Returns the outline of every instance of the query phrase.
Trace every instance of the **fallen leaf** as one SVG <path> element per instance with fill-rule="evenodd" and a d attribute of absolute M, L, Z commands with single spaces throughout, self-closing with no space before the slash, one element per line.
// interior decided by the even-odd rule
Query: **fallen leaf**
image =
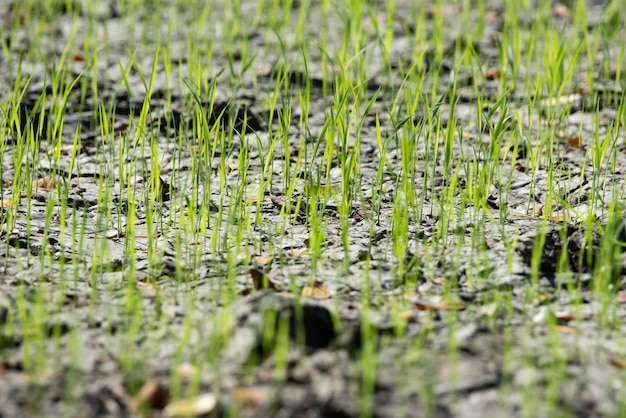
<path fill-rule="evenodd" d="M 488 70 L 487 69 L 486 76 L 487 80 L 495 80 L 500 79 L 502 74 L 500 69 L 496 68 L 492 68 Z"/>
<path fill-rule="evenodd" d="M 291 253 L 292 257 L 296 258 L 301 256 L 301 255 L 307 251 L 307 249 L 305 248 L 303 249 L 292 249 Z"/>
<path fill-rule="evenodd" d="M 437 312 L 438 308 L 428 303 L 420 301 L 416 301 L 415 300 L 414 305 L 418 310 L 422 311 L 433 312 Z"/>
<path fill-rule="evenodd" d="M 207 414 L 214 410 L 217 405 L 217 397 L 212 393 L 205 393 L 193 398 L 189 398 L 183 399 L 169 403 L 163 410 L 163 417 L 173 418 L 196 416 Z"/>
<path fill-rule="evenodd" d="M 255 268 L 251 268 L 249 271 L 253 281 L 253 285 L 255 290 L 268 289 L 280 290 L 282 287 L 281 283 L 275 280 L 270 279 L 262 270 Z"/>
<path fill-rule="evenodd" d="M 618 293 L 616 297 L 616 301 L 621 304 L 622 304 L 626 303 L 626 292 L 620 292 L 622 293 Z"/>
<path fill-rule="evenodd" d="M 54 183 L 51 177 L 45 177 L 40 179 L 33 181 L 32 186 L 34 188 L 37 190 L 54 191 L 56 191 L 56 187 L 55 189 Z"/>
<path fill-rule="evenodd" d="M 626 369 L 626 360 L 622 359 L 619 359 L 615 357 L 609 357 L 609 363 L 615 367 L 619 368 L 620 369 Z"/>
<path fill-rule="evenodd" d="M 270 394 L 270 390 L 265 387 L 249 387 L 247 388 L 238 388 L 234 389 L 233 394 L 234 398 L 238 401 L 244 406 L 249 407 L 256 407 L 265 403 L 266 403 L 269 398 Z"/>
<path fill-rule="evenodd" d="M 268 256 L 266 257 L 260 257 L 255 260 L 256 265 L 263 267 L 269 264 L 271 264 L 274 258 L 274 256 Z"/>
<path fill-rule="evenodd" d="M 133 412 L 138 410 L 143 405 L 147 405 L 152 409 L 163 409 L 169 401 L 170 394 L 168 389 L 160 384 L 157 379 L 148 379 L 142 386 L 138 392 L 129 403 L 129 407 Z"/>
<path fill-rule="evenodd" d="M 11 202 L 11 199 L 3 199 L 1 200 L 0 201 L 0 208 L 4 209 L 9 207 Z"/>
<path fill-rule="evenodd" d="M 569 222 L 571 218 L 570 218 L 569 214 L 565 213 L 554 213 L 550 215 L 550 220 L 552 220 L 554 222 Z"/>
<path fill-rule="evenodd" d="M 570 313 L 566 311 L 558 311 L 554 313 L 554 315 L 558 320 L 568 322 L 576 319 L 576 317 Z"/>
<path fill-rule="evenodd" d="M 566 4 L 562 2 L 557 2 L 559 3 L 554 4 L 552 10 L 554 16 L 559 17 L 565 18 L 570 16 L 571 12 L 570 8 Z"/>
<path fill-rule="evenodd" d="M 576 136 L 573 136 L 569 138 L 567 142 L 569 146 L 576 148 L 581 148 L 581 142 L 580 138 Z"/>
<path fill-rule="evenodd" d="M 443 277 L 437 277 L 432 280 L 432 283 L 436 284 L 441 285 L 445 283 L 445 278 Z"/>
<path fill-rule="evenodd" d="M 309 286 L 305 286 L 302 290 L 301 296 L 303 297 L 315 299 L 319 300 L 332 298 L 332 296 L 329 290 L 320 282 L 315 282 L 313 287 Z"/>
<path fill-rule="evenodd" d="M 576 329 L 572 327 L 563 325 L 559 325 L 555 327 L 558 332 L 563 333 L 572 334 L 576 333 Z"/>
<path fill-rule="evenodd" d="M 443 298 L 436 304 L 437 308 L 449 310 L 462 310 L 466 309 L 466 305 L 464 303 L 457 299 L 453 298 Z"/>

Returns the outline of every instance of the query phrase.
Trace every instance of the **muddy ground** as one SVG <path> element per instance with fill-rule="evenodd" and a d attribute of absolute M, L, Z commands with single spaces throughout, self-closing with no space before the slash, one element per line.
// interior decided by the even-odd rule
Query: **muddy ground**
<path fill-rule="evenodd" d="M 350 253 L 343 252 L 340 217 L 331 204 L 327 209 L 326 240 L 316 278 L 333 297 L 327 300 L 305 299 L 299 308 L 290 293 L 309 284 L 310 265 L 305 254 L 309 226 L 294 213 L 278 254 L 268 241 L 285 219 L 280 164 L 276 164 L 274 184 L 260 207 L 264 226 L 248 248 L 253 264 L 229 260 L 223 252 L 201 248 L 185 259 L 175 262 L 176 230 L 167 230 L 158 240 L 162 263 L 150 262 L 146 214 L 137 207 L 133 266 L 139 279 L 129 298 L 125 236 L 115 226 L 127 222 L 125 185 L 120 186 L 117 143 L 104 141 L 92 107 L 95 100 L 115 104 L 116 133 L 129 128 L 130 115 L 139 115 L 145 92 L 137 71 L 129 71 L 130 97 L 122 84 L 119 63 L 128 64 L 130 49 L 148 74 L 159 30 L 165 40 L 166 27 L 148 28 L 140 21 L 128 22 L 122 9 L 104 2 L 97 12 L 97 36 L 109 37 L 109 47 L 100 53 L 96 70 L 99 98 L 93 97 L 91 88 L 70 94 L 63 132 L 63 144 L 71 146 L 80 125 L 78 165 L 69 186 L 69 208 L 63 216 L 51 201 L 57 193 L 41 183 L 21 204 L 15 227 L 0 234 L 0 417 L 43 416 L 49 417 L 162 416 L 169 399 L 187 391 L 209 394 L 215 416 L 341 417 L 438 416 L 470 417 L 557 416 L 621 416 L 624 412 L 624 370 L 626 363 L 623 322 L 626 311 L 617 281 L 614 301 L 602 301 L 592 292 L 590 267 L 575 274 L 578 292 L 564 292 L 555 270 L 563 233 L 549 234 L 533 300 L 528 300 L 532 239 L 541 224 L 537 211 L 543 207 L 549 180 L 545 166 L 537 169 L 534 183 L 523 158 L 503 175 L 513 181 L 508 195 L 493 187 L 490 191 L 490 217 L 478 230 L 471 219 L 461 219 L 449 237 L 438 238 L 440 217 L 435 197 L 444 167 L 436 167 L 421 219 L 409 224 L 408 271 L 403 284 L 394 279 L 398 261 L 391 255 L 394 177 L 384 173 L 380 217 L 371 236 L 369 211 L 355 203 L 350 221 Z M 275 124 L 268 126 L 266 101 L 258 98 L 275 88 L 270 69 L 278 53 L 262 26 L 248 34 L 251 49 L 259 51 L 253 65 L 235 92 L 226 72 L 217 77 L 216 103 L 245 110 L 249 128 L 261 141 L 250 141 L 251 174 L 260 172 L 259 149 Z M 560 123 L 564 158 L 572 177 L 572 190 L 562 191 L 574 206 L 595 189 L 581 174 L 589 168 L 589 146 L 568 144 L 568 140 L 582 131 L 582 142 L 589 140 L 597 126 L 604 133 L 619 108 L 614 80 L 598 75 L 598 92 L 587 92 Z M 188 90 L 167 80 L 159 64 L 152 101 L 151 133 L 157 140 L 162 178 L 177 196 L 188 193 L 177 170 L 189 170 L 193 163 L 187 148 L 178 152 L 177 132 L 190 129 Z M 2 29 L 17 28 L 10 46 L 11 63 L 1 54 L 0 95 L 4 103 L 13 88 L 18 55 L 36 47 L 47 60 L 58 59 L 72 33 L 72 22 L 77 22 L 78 39 L 91 29 L 84 4 L 72 13 L 58 13 L 42 30 L 41 42 L 34 46 L 32 30 L 11 5 L 0 7 Z M 374 117 L 378 110 L 384 130 L 392 124 L 386 110 L 393 91 L 402 81 L 385 75 L 381 57 L 372 52 L 370 94 L 384 86 L 362 130 L 361 187 L 365 199 L 370 198 L 378 164 Z M 312 86 L 308 125 L 312 139 L 319 134 L 332 101 L 332 88 L 322 89 L 321 62 L 308 62 Z M 502 4 L 490 1 L 483 40 L 475 46 L 481 59 L 497 65 L 497 41 L 504 17 Z M 478 142 L 485 139 L 475 128 L 476 98 L 471 87 L 460 84 L 456 116 L 468 137 Z M 22 102 L 24 112 L 33 109 L 45 85 L 47 71 L 42 61 L 22 61 L 23 78 L 33 75 Z M 215 75 L 228 64 L 219 36 L 222 7 L 216 5 L 206 36 L 216 38 L 215 55 L 206 73 Z M 395 22 L 391 62 L 410 58 L 409 18 Z M 187 31 L 183 25 L 169 34 L 174 65 L 187 68 Z M 38 178 L 69 171 L 70 148 L 63 148 L 60 167 L 54 167 L 42 141 Z M 281 356 L 281 341 L 261 343 L 259 333 L 277 326 L 282 323 L 299 344 L 291 344 Z M 9 143 L 2 154 L 3 199 L 11 196 L 14 151 Z M 605 181 L 619 188 L 626 172 L 623 144 Z M 452 51 L 460 31 L 454 7 L 446 11 L 446 42 Z M 280 289 L 254 291 L 250 269 L 261 269 Z M 603 24 L 602 5 L 589 3 L 587 21 L 591 34 Z M 567 31 L 573 25 L 566 5 L 555 5 L 552 18 Z M 205 173 L 213 201 L 229 205 L 228 196 L 219 195 L 219 177 Z M 77 54 L 69 58 L 69 81 L 85 69 L 84 59 Z M 294 106 L 290 145 L 299 146 L 298 106 Z M 392 300 L 405 293 L 411 287 L 406 311 L 394 313 Z M 362 292 L 373 294 L 367 326 L 362 318 Z M 163 202 L 163 218 L 193 209 Z M 503 229 L 507 237 L 519 236 L 517 249 L 511 253 L 502 239 Z M 75 219 L 85 231 L 79 242 L 73 239 L 70 230 Z M 98 198 L 103 179 L 112 186 L 112 197 Z M 431 176 L 433 169 L 416 160 L 418 176 Z M 513 90 L 514 106 L 525 106 L 525 92 Z M 611 307 L 604 323 L 596 320 L 603 302 Z M 446 242 L 459 242 L 458 235 L 466 235 L 466 244 L 449 251 Z M 392 142 L 388 157 L 391 163 L 400 161 L 399 151 Z M 497 99 L 498 78 L 483 81 Z M 408 2 L 397 1 L 398 16 L 407 16 Z M 240 130 L 242 113 L 234 112 L 230 124 Z M 238 182 L 235 166 L 228 172 L 228 184 Z M 167 4 L 154 14 L 167 23 Z M 471 248 L 477 239 L 485 243 L 482 254 Z M 448 57 L 441 79 L 455 67 Z M 508 312 L 502 311 L 502 294 L 510 298 Z M 372 393 L 369 405 L 359 400 L 362 392 Z M 330 40 L 339 43 L 342 35 L 329 30 Z M 102 213 L 111 210 L 109 224 L 102 224 Z M 538 112 L 527 116 L 538 124 L 543 116 Z M 211 213 L 208 235 L 219 214 Z M 577 226 L 572 223 L 571 240 L 577 241 Z M 229 157 L 235 161 L 241 150 L 236 146 Z M 276 310 L 284 321 L 269 319 Z M 93 68 L 83 75 L 93 81 Z M 581 69 L 580 90 L 586 85 Z M 31 335 L 35 324 L 42 335 Z M 534 16 L 519 16 L 528 23 Z M 557 221 L 551 228 L 562 231 Z"/>

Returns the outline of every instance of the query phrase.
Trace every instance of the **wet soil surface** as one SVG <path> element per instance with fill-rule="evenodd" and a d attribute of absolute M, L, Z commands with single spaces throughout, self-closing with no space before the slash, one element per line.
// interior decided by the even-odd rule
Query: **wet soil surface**
<path fill-rule="evenodd" d="M 162 26 L 127 21 L 122 7 L 106 3 L 92 11 L 86 2 L 50 21 L 34 46 L 32 30 L 12 5 L 0 9 L 3 33 L 17 31 L 9 48 L 12 63 L 2 54 L 2 98 L 6 98 L 15 82 L 18 54 L 37 47 L 48 60 L 59 59 L 69 38 L 93 31 L 109 42 L 95 68 L 87 68 L 79 52 L 68 58 L 68 84 L 81 72 L 88 83 L 69 94 L 57 160 L 50 141 L 41 141 L 39 183 L 21 201 L 14 227 L 2 229 L 0 277 L 0 416 L 183 416 L 169 402 L 190 392 L 206 394 L 192 408 L 216 415 L 307 417 L 398 416 L 502 417 L 507 416 L 619 416 L 623 409 L 626 350 L 622 332 L 625 313 L 621 252 L 608 268 L 615 269 L 610 300 L 597 298 L 593 277 L 603 236 L 573 221 L 587 212 L 586 198 L 599 190 L 589 179 L 590 142 L 597 129 L 601 136 L 616 116 L 622 91 L 614 87 L 615 59 L 597 77 L 595 91 L 585 91 L 584 68 L 569 104 L 571 110 L 553 131 L 561 137 L 559 155 L 571 178 L 557 185 L 573 220 L 554 219 L 538 259 L 533 249 L 551 181 L 547 167 L 531 167 L 521 147 L 515 164 L 505 155 L 500 178 L 507 188 L 494 184 L 481 215 L 456 214 L 453 221 L 439 210 L 444 181 L 444 160 L 414 161 L 424 210 L 409 221 L 403 276 L 396 274 L 400 260 L 393 253 L 392 207 L 398 194 L 393 167 L 401 164 L 401 151 L 394 140 L 390 143 L 377 212 L 372 211 L 372 192 L 379 164 L 375 115 L 388 136 L 395 126 L 386 109 L 403 80 L 386 71 L 381 53 L 371 52 L 367 96 L 379 93 L 361 128 L 361 185 L 349 216 L 349 251 L 345 251 L 340 212 L 332 201 L 325 207 L 325 241 L 312 286 L 307 246 L 310 226 L 305 213 L 294 210 L 298 202 L 286 201 L 282 173 L 285 168 L 284 147 L 277 151 L 272 188 L 257 207 L 264 224 L 240 249 L 253 257 L 251 263 L 231 258 L 223 248 L 229 216 L 230 194 L 219 194 L 221 181 L 230 189 L 242 182 L 237 161 L 247 143 L 250 165 L 247 180 L 254 194 L 270 132 L 279 130 L 276 120 L 269 122 L 267 100 L 275 85 L 274 63 L 280 58 L 276 41 L 262 26 L 246 34 L 257 58 L 236 87 L 229 80 L 227 50 L 234 58 L 235 73 L 246 64 L 237 60 L 238 41 L 226 49 L 219 35 L 226 9 L 216 4 L 211 28 L 185 27 L 168 31 L 169 4 L 147 14 Z M 198 209 L 179 205 L 185 196 L 209 194 L 214 205 L 226 208 L 192 224 L 206 239 L 177 250 L 182 231 L 162 227 L 155 250 L 150 242 L 151 228 L 141 201 L 129 201 L 127 189 L 144 190 L 153 155 L 149 143 L 139 150 L 141 165 L 120 180 L 120 137 L 136 137 L 132 120 L 140 114 L 146 93 L 138 71 L 126 71 L 131 94 L 125 89 L 119 63 L 126 68 L 131 50 L 147 76 L 158 36 L 171 41 L 170 61 L 187 73 L 192 66 L 187 44 L 203 37 L 214 39 L 214 58 L 206 64 L 207 86 L 215 82 L 215 102 L 195 100 L 175 76 L 168 80 L 162 63 L 157 66 L 147 133 L 157 149 L 163 193 L 159 210 L 164 219 L 177 219 Z M 309 81 L 296 63 L 289 77 L 295 91 L 281 93 L 292 100 L 292 117 L 287 139 L 294 153 L 303 145 L 312 148 L 333 105 L 333 81 L 324 79 L 321 53 L 308 61 Z M 189 172 L 195 167 L 193 147 L 179 142 L 193 142 L 193 112 L 202 106 L 210 123 L 247 134 L 221 157 L 218 152 L 200 190 L 190 190 Z M 477 132 L 475 91 L 460 82 L 455 116 L 468 140 L 455 145 L 453 160 L 488 152 L 489 132 Z M 19 106 L 24 124 L 56 124 L 39 116 L 38 100 L 50 75 L 43 62 L 21 62 L 22 78 L 32 77 Z M 495 68 L 504 16 L 502 4 L 488 1 L 486 24 L 483 40 L 475 46 L 481 60 Z M 408 16 L 393 23 L 394 40 L 389 56 L 392 63 L 411 60 L 411 23 L 408 2 L 396 1 L 397 16 Z M 607 206 L 613 189 L 619 189 L 626 171 L 623 145 L 619 145 L 611 167 L 603 176 Z M 8 144 L 2 156 L 3 199 L 9 199 L 16 170 L 14 148 Z M 458 9 L 451 7 L 445 14 L 446 40 L 452 52 L 459 37 Z M 59 212 L 53 175 L 70 178 L 66 213 Z M 588 3 L 587 25 L 592 34 L 604 23 L 603 5 Z M 567 5 L 555 4 L 551 16 L 565 31 L 574 29 Z M 456 68 L 449 52 L 442 63 L 428 62 L 434 51 L 424 51 L 424 65 L 441 65 L 441 80 Z M 115 125 L 102 128 L 93 103 L 103 103 L 115 116 Z M 536 130 L 544 117 L 539 106 L 534 114 L 524 113 L 519 126 Z M 128 262 L 126 228 L 133 207 L 134 261 Z M 495 102 L 500 95 L 500 81 L 494 76 L 481 81 Z M 297 94 L 309 83 L 312 98 L 308 111 L 297 106 Z M 524 91 L 512 90 L 512 107 L 523 108 L 529 99 Z M 302 66 L 302 58 L 287 36 L 285 55 Z M 424 86 L 443 95 L 448 87 L 427 79 Z M 564 249 L 572 274 L 558 273 Z M 328 30 L 329 44 L 341 45 L 342 34 Z M 224 161 L 230 163 L 225 180 L 216 175 Z M 445 127 L 450 110 L 446 103 L 440 110 Z M 341 182 L 341 170 L 331 170 L 332 183 Z M 182 19 L 200 12 L 191 8 L 176 15 Z M 469 70 L 461 69 L 458 80 L 472 80 Z M 427 7 L 427 31 L 432 32 L 432 10 Z M 81 143 L 77 156 L 70 154 L 76 138 Z M 306 128 L 298 122 L 304 111 L 309 114 Z M 276 243 L 276 231 L 286 225 L 284 236 Z M 299 2 L 295 2 L 292 22 L 297 22 Z M 528 149 L 538 140 L 528 131 Z M 618 227 L 616 249 L 625 240 Z M 518 237 L 513 247 L 501 237 Z M 609 44 L 598 59 L 615 51 Z M 308 298 L 295 298 L 306 286 Z M 265 279 L 270 289 L 257 290 Z M 534 262 L 540 274 L 530 275 Z M 104 198 L 101 187 L 112 190 Z M 519 16 L 528 23 L 534 16 Z"/>

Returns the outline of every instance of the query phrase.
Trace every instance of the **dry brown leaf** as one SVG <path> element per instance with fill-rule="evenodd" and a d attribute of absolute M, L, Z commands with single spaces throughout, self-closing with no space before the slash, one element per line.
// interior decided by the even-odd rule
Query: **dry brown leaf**
<path fill-rule="evenodd" d="M 577 136 L 573 136 L 569 138 L 567 142 L 569 146 L 576 148 L 581 148 L 581 139 Z"/>
<path fill-rule="evenodd" d="M 307 251 L 307 249 L 305 248 L 301 249 L 292 249 L 291 254 L 293 258 L 299 257 Z"/>
<path fill-rule="evenodd" d="M 282 287 L 281 283 L 275 280 L 270 279 L 262 270 L 255 268 L 251 268 L 249 271 L 253 281 L 253 285 L 255 290 L 268 289 L 280 290 Z"/>
<path fill-rule="evenodd" d="M 163 417 L 172 418 L 197 416 L 209 413 L 214 410 L 217 405 L 217 397 L 212 393 L 205 393 L 193 398 L 183 399 L 169 403 L 163 410 Z"/>
<path fill-rule="evenodd" d="M 568 222 L 572 219 L 571 218 L 568 213 L 554 213 L 550 215 L 550 220 L 552 220 L 554 222 Z"/>
<path fill-rule="evenodd" d="M 445 283 L 445 278 L 443 277 L 437 277 L 432 280 L 432 283 L 436 284 L 441 285 Z"/>
<path fill-rule="evenodd" d="M 570 16 L 571 12 L 570 8 L 566 4 L 562 2 L 557 2 L 559 3 L 554 4 L 552 10 L 554 16 L 559 17 L 566 18 Z"/>
<path fill-rule="evenodd" d="M 0 208 L 5 209 L 9 207 L 11 202 L 11 199 L 3 199 L 1 200 L 0 201 Z"/>
<path fill-rule="evenodd" d="M 563 321 L 571 321 L 576 319 L 576 317 L 572 314 L 566 311 L 558 311 L 554 313 L 554 315 L 558 320 Z"/>
<path fill-rule="evenodd" d="M 555 327 L 558 332 L 563 333 L 572 334 L 576 333 L 576 329 L 572 327 L 563 325 L 559 325 Z"/>
<path fill-rule="evenodd" d="M 148 405 L 152 409 L 161 409 L 165 407 L 169 401 L 170 394 L 168 389 L 160 384 L 157 379 L 148 379 L 142 386 L 139 391 L 129 403 L 129 407 L 132 412 L 136 411 L 143 405 Z"/>
<path fill-rule="evenodd" d="M 255 260 L 256 265 L 263 267 L 269 264 L 271 264 L 274 258 L 274 256 L 268 256 L 266 257 L 260 257 Z"/>
<path fill-rule="evenodd" d="M 51 177 L 45 177 L 34 181 L 33 180 L 32 187 L 38 190 L 53 191 L 57 191 L 54 185 L 54 183 Z"/>
<path fill-rule="evenodd" d="M 609 363 L 615 367 L 619 368 L 620 369 L 626 369 L 626 360 L 617 358 L 612 356 L 610 357 L 609 358 Z"/>
<path fill-rule="evenodd" d="M 453 298 L 443 298 L 436 304 L 437 308 L 449 310 L 462 310 L 466 309 L 466 305 L 464 303 L 457 299 Z"/>
<path fill-rule="evenodd" d="M 486 76 L 487 80 L 495 80 L 500 79 L 502 74 L 500 69 L 496 68 L 492 68 L 488 70 L 487 69 Z"/>
<path fill-rule="evenodd" d="M 247 388 L 236 388 L 233 393 L 234 398 L 238 400 L 243 406 L 250 407 L 256 407 L 263 404 L 267 402 L 270 396 L 270 390 L 265 387 L 249 387 Z"/>
<path fill-rule="evenodd" d="M 418 310 L 422 311 L 433 312 L 437 312 L 438 308 L 426 302 L 420 301 L 416 301 L 415 300 L 414 305 Z"/>
<path fill-rule="evenodd" d="M 330 291 L 320 282 L 315 282 L 313 287 L 309 286 L 305 286 L 302 290 L 301 296 L 307 298 L 318 299 L 316 300 L 328 299 L 332 297 Z"/>

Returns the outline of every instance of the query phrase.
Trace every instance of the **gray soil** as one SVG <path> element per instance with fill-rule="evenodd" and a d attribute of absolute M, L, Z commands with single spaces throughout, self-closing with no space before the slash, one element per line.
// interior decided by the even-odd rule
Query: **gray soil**
<path fill-rule="evenodd" d="M 368 97 L 381 89 L 361 131 L 360 201 L 353 203 L 346 254 L 342 240 L 340 215 L 332 202 L 326 207 L 326 241 L 315 277 L 334 297 L 328 300 L 296 299 L 293 294 L 309 283 L 311 266 L 306 256 L 293 255 L 305 250 L 310 228 L 304 215 L 293 213 L 282 241 L 276 243 L 276 227 L 285 224 L 281 153 L 277 157 L 273 186 L 260 207 L 263 224 L 246 249 L 257 260 L 276 255 L 274 262 L 258 267 L 199 246 L 176 258 L 177 230 L 166 227 L 158 239 L 159 263 L 151 261 L 146 214 L 139 201 L 135 216 L 135 260 L 128 262 L 125 236 L 116 227 L 128 223 L 127 179 L 119 180 L 119 136 L 103 140 L 93 104 L 98 99 L 115 111 L 115 132 L 133 131 L 128 121 L 140 113 L 145 91 L 137 71 L 129 71 L 130 97 L 124 87 L 118 62 L 128 65 L 131 49 L 143 70 L 148 76 L 157 37 L 167 35 L 166 24 L 151 28 L 127 21 L 120 8 L 102 1 L 96 26 L 110 37 L 110 47 L 99 55 L 98 68 L 85 70 L 87 100 L 82 101 L 79 87 L 70 94 L 63 130 L 63 145 L 72 146 L 77 131 L 81 147 L 69 186 L 67 213 L 61 213 L 54 201 L 58 194 L 43 187 L 22 198 L 15 228 L 0 231 L 0 417 L 42 416 L 49 417 L 161 416 L 175 386 L 217 395 L 214 416 L 304 417 L 403 416 L 506 417 L 619 416 L 624 412 L 624 374 L 626 351 L 622 331 L 626 308 L 620 303 L 624 278 L 618 265 L 612 300 L 599 300 L 593 285 L 594 255 L 567 278 L 555 272 L 562 247 L 574 258 L 583 238 L 582 225 L 550 224 L 538 277 L 530 277 L 533 239 L 542 221 L 531 214 L 544 207 L 550 179 L 546 167 L 538 167 L 534 179 L 522 148 L 516 166 L 502 165 L 503 185 L 490 187 L 488 215 L 458 214 L 443 237 L 438 195 L 445 186 L 443 160 L 415 161 L 418 183 L 430 185 L 420 192 L 424 212 L 410 220 L 405 273 L 399 280 L 393 249 L 392 206 L 397 195 L 395 177 L 388 171 L 383 174 L 380 214 L 372 234 L 368 204 L 378 167 L 375 112 L 386 135 L 394 130 L 387 108 L 402 80 L 386 74 L 380 52 L 372 51 Z M 246 34 L 257 58 L 238 86 L 231 85 L 220 37 L 223 8 L 212 8 L 214 26 L 203 35 L 215 40 L 215 53 L 206 73 L 216 75 L 216 108 L 229 114 L 226 128 L 241 131 L 247 119 L 251 185 L 260 171 L 262 150 L 276 124 L 268 125 L 266 97 L 276 84 L 270 69 L 279 57 L 276 42 L 262 27 Z M 219 195 L 219 176 L 201 172 L 210 188 L 189 191 L 185 173 L 193 164 L 189 146 L 179 148 L 178 137 L 190 142 L 193 101 L 177 80 L 167 81 L 162 63 L 158 66 L 153 94 L 149 136 L 157 143 L 161 178 L 172 190 L 159 209 L 166 220 L 197 209 L 175 204 L 183 194 L 211 192 L 211 200 L 228 208 L 230 195 Z M 585 212 L 585 197 L 598 191 L 583 173 L 590 165 L 590 146 L 568 146 L 568 139 L 582 131 L 582 142 L 591 141 L 597 125 L 601 136 L 616 116 L 622 91 L 615 88 L 616 61 L 608 60 L 608 71 L 598 72 L 596 90 L 576 97 L 556 131 L 562 135 L 559 153 L 572 178 L 559 192 L 576 211 Z M 13 87 L 19 54 L 37 47 L 50 62 L 59 59 L 77 21 L 78 38 L 90 28 L 86 3 L 48 23 L 39 45 L 33 45 L 31 29 L 16 22 L 15 5 L 0 7 L 0 29 L 18 31 L 10 48 L 12 63 L 0 54 L 0 96 L 5 103 Z M 333 104 L 332 82 L 322 86 L 321 56 L 308 61 L 311 93 L 307 132 L 299 125 L 298 84 L 305 84 L 294 70 L 289 145 L 300 147 L 300 135 L 308 135 L 311 149 Z M 476 99 L 468 69 L 460 69 L 455 114 L 467 140 L 453 150 L 453 160 L 486 152 L 490 132 L 476 132 Z M 482 61 L 496 65 L 504 6 L 491 0 L 483 39 L 475 47 Z M 411 58 L 409 1 L 396 0 L 397 16 L 408 16 L 393 23 L 392 63 Z M 34 108 L 50 73 L 42 62 L 23 61 L 22 78 L 32 77 L 21 104 L 24 115 Z M 59 168 L 50 156 L 49 142 L 41 140 L 38 177 L 69 172 L 71 154 L 63 150 Z M 613 189 L 621 189 L 626 169 L 622 134 L 611 172 L 604 173 L 607 206 Z M 184 23 L 171 33 L 173 67 L 187 69 L 187 34 Z M 460 29 L 453 11 L 446 16 L 448 50 L 442 64 L 441 80 L 456 66 L 451 57 Z M 2 156 L 2 198 L 9 198 L 14 174 L 14 148 L 8 144 Z M 257 290 L 252 287 L 251 268 L 260 268 L 280 289 Z M 33 338 L 43 341 L 46 367 L 33 376 Z M 603 25 L 602 5 L 589 4 L 587 23 L 592 34 Z M 565 9 L 556 7 L 552 19 L 565 31 L 574 30 Z M 512 90 L 509 111 L 526 106 L 526 92 Z M 86 69 L 77 55 L 68 62 L 68 81 Z M 535 114 L 524 114 L 521 126 L 538 126 L 543 118 L 539 106 Z M 285 329 L 292 342 L 286 349 L 279 338 L 263 338 L 277 329 Z M 500 80 L 483 80 L 487 96 L 497 99 Z M 390 167 L 400 163 L 400 151 L 392 140 L 388 156 Z M 228 171 L 227 184 L 236 185 L 241 175 L 235 166 Z M 206 237 L 213 236 L 220 213 L 212 212 Z M 135 270 L 139 281 L 129 297 L 128 273 Z M 615 52 L 615 44 L 600 49 L 598 63 Z M 140 188 L 145 175 L 138 169 L 128 177 Z M 405 298 L 406 312 L 392 312 L 396 299 Z M 150 169 L 150 148 L 147 140 L 142 168 Z M 241 150 L 237 140 L 227 158 L 236 160 Z M 110 196 L 99 200 L 100 185 L 111 186 Z M 501 237 L 519 237 L 514 252 Z M 167 4 L 153 14 L 167 23 Z M 301 64 L 299 51 L 286 50 L 287 57 Z M 93 97 L 90 85 L 96 73 L 99 98 Z M 445 103 L 439 111 L 446 125 L 450 109 Z M 330 42 L 341 43 L 341 33 L 329 31 Z M 32 336 L 32 324 L 39 324 L 45 335 Z M 74 240 L 72 228 L 84 228 L 84 235 Z M 366 317 L 363 292 L 371 295 Z M 609 305 L 605 323 L 596 318 Z M 340 181 L 340 169 L 331 172 L 332 181 Z M 371 393 L 368 406 L 359 394 Z M 528 147 L 533 147 L 533 132 L 528 132 Z M 523 26 L 534 16 L 520 16 Z M 581 68 L 580 89 L 586 87 Z M 442 95 L 447 86 L 435 86 Z M 297 1 L 292 21 L 297 21 Z"/>

